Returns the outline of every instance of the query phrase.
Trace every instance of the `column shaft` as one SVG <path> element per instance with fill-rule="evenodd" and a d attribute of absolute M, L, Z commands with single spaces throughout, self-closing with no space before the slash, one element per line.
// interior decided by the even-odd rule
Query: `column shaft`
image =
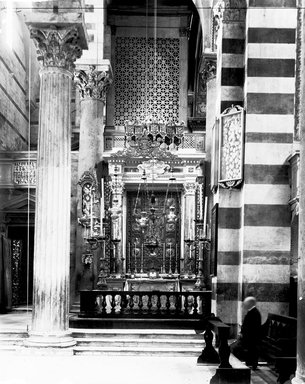
<path fill-rule="evenodd" d="M 49 337 L 48 343 L 53 342 L 49 339 L 55 336 L 54 344 L 70 344 L 74 341 L 69 338 L 58 341 L 57 337 L 68 333 L 69 293 L 70 224 L 71 157 L 70 150 L 71 137 L 70 114 L 71 72 L 57 67 L 45 67 L 41 72 L 39 143 L 37 163 L 38 181 L 36 193 L 37 197 L 35 224 L 34 279 L 33 321 L 31 335 L 33 339 L 36 335 Z M 44 343 L 43 339 L 39 341 Z"/>

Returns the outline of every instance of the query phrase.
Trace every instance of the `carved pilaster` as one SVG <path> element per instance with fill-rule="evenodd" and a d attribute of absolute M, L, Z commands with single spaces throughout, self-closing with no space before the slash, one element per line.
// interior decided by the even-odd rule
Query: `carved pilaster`
<path fill-rule="evenodd" d="M 72 72 L 75 67 L 74 61 L 81 57 L 82 51 L 79 41 L 78 29 L 75 27 L 71 27 L 59 29 L 55 26 L 51 26 L 47 28 L 35 27 L 30 26 L 30 34 L 36 45 L 37 51 L 37 57 L 43 67 L 56 67 L 66 69 Z"/>
<path fill-rule="evenodd" d="M 90 65 L 88 71 L 80 70 L 74 73 L 74 80 L 78 89 L 79 89 L 81 99 L 86 99 L 91 98 L 100 99 L 105 102 L 107 92 L 110 85 L 111 85 L 112 81 L 108 72 L 104 71 L 97 71 L 95 65 Z"/>
<path fill-rule="evenodd" d="M 110 186 L 111 188 L 112 194 L 118 195 L 122 195 L 124 190 L 124 185 L 123 181 L 119 180 L 114 180 L 110 182 Z"/>

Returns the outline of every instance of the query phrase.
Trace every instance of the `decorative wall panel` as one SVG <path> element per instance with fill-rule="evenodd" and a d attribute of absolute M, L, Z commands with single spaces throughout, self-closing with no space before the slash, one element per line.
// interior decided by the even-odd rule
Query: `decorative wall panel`
<path fill-rule="evenodd" d="M 143 121 L 149 115 L 155 118 L 161 118 L 166 121 L 170 120 L 179 121 L 179 90 L 180 86 L 179 82 L 180 66 L 179 62 L 180 50 L 180 42 L 178 38 L 156 38 L 158 39 L 139 37 L 116 37 L 115 46 L 115 126 L 124 126 L 125 120 L 134 120 L 137 118 Z"/>
<path fill-rule="evenodd" d="M 222 187 L 229 188 L 235 187 L 242 182 L 243 174 L 243 151 L 244 147 L 243 136 L 243 108 L 236 106 L 226 110 L 221 116 L 220 123 L 220 152 L 219 183 Z"/>

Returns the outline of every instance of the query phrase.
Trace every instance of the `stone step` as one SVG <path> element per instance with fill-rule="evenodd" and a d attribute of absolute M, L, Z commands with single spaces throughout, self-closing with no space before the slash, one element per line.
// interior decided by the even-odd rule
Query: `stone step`
<path fill-rule="evenodd" d="M 27 332 L 15 331 L 0 331 L 0 340 L 7 339 L 22 339 L 28 336 L 28 334 Z"/>
<path fill-rule="evenodd" d="M 184 339 L 189 340 L 198 340 L 204 342 L 203 334 L 197 334 L 193 331 L 183 330 L 154 330 L 156 329 L 150 330 L 146 329 L 142 330 L 137 329 L 123 330 L 125 329 L 109 330 L 105 329 L 101 330 L 91 329 L 85 329 L 83 330 L 72 330 L 72 336 L 76 338 L 99 338 L 99 337 L 112 339 L 116 338 L 123 339 L 137 338 L 138 339 L 176 339 L 180 340 Z"/>
<path fill-rule="evenodd" d="M 201 348 L 182 348 L 172 347 L 168 348 L 140 347 L 113 347 L 89 347 L 75 346 L 74 349 L 74 355 L 117 355 L 148 356 L 181 356 L 198 357 L 201 352 Z"/>
<path fill-rule="evenodd" d="M 166 348 L 171 348 L 171 347 L 183 349 L 186 348 L 197 348 L 202 349 L 204 343 L 200 340 L 173 339 L 144 339 L 132 338 L 128 339 L 112 338 L 101 338 L 75 338 L 78 346 L 98 346 L 105 347 L 103 346 L 112 347 L 112 346 L 119 347 L 145 347 Z"/>
<path fill-rule="evenodd" d="M 3 338 L 5 337 L 0 337 L 0 346 L 10 346 L 19 345 L 23 345 L 24 339 L 25 338 L 15 338 L 11 337 Z"/>

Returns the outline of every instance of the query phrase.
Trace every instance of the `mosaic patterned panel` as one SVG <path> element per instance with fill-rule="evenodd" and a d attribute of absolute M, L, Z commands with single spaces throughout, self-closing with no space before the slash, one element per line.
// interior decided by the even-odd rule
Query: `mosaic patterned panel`
<path fill-rule="evenodd" d="M 154 118 L 162 118 L 166 121 L 170 120 L 179 121 L 179 77 L 180 67 L 179 60 L 180 50 L 179 39 L 159 38 L 156 40 L 152 38 L 130 37 L 116 37 L 115 52 L 115 125 L 120 126 L 124 125 L 125 120 L 134 120 L 137 118 L 144 120 L 148 114 Z M 156 48 L 156 60 L 155 57 L 155 46 Z"/>

